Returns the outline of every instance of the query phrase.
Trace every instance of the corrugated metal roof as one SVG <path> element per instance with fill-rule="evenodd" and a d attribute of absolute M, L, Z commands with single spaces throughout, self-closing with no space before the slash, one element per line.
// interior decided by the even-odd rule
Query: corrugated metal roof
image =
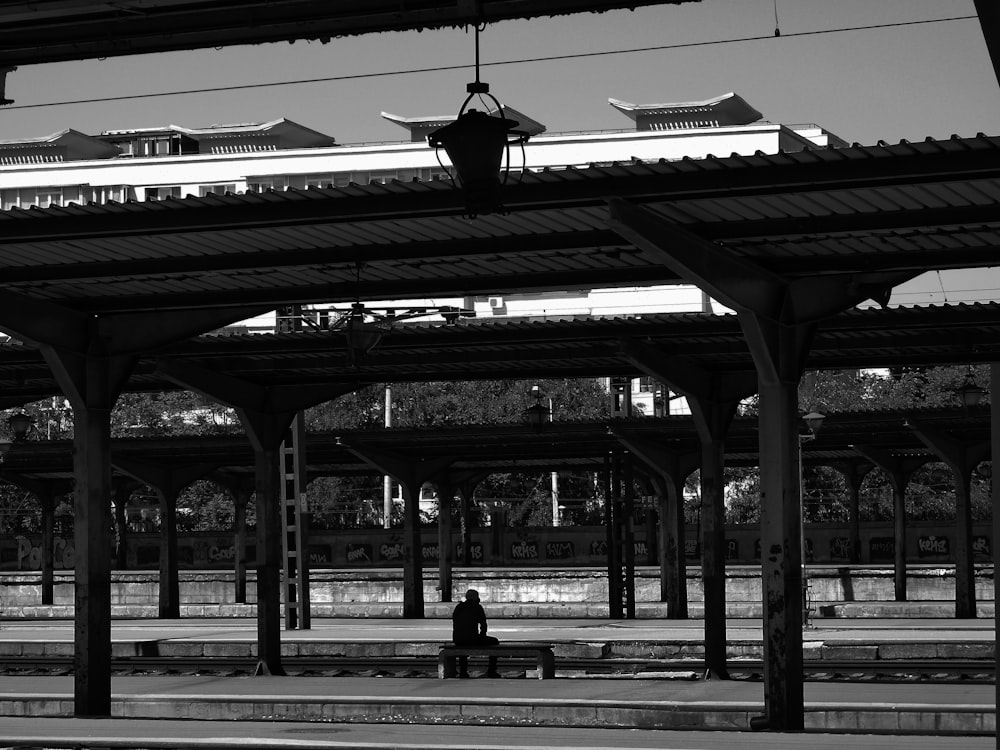
<path fill-rule="evenodd" d="M 318 331 L 272 334 L 251 333 L 203 336 L 143 355 L 127 387 L 132 390 L 159 390 L 177 387 L 158 371 L 161 362 L 183 362 L 264 386 L 341 384 L 362 387 L 370 383 L 458 379 L 594 377 L 615 375 L 638 376 L 644 374 L 623 348 L 623 342 L 639 341 L 693 367 L 719 373 L 753 373 L 754 365 L 737 316 L 682 313 L 567 320 L 465 320 L 453 326 L 422 323 L 398 325 L 366 358 L 351 360 L 341 332 Z M 810 369 L 937 365 L 990 362 L 1000 356 L 1000 304 L 963 304 L 918 308 L 851 310 L 823 321 L 816 331 L 805 366 Z M 12 342 L 0 345 L 0 390 L 7 404 L 20 404 L 60 392 L 39 351 L 30 345 Z"/>
<path fill-rule="evenodd" d="M 788 277 L 834 272 L 851 273 L 886 268 L 955 268 L 990 264 L 1000 233 L 1000 138 L 979 137 L 779 154 L 608 165 L 530 173 L 503 191 L 508 212 L 466 220 L 460 195 L 446 182 L 412 182 L 188 198 L 163 201 L 0 212 L 0 269 L 7 289 L 91 312 L 139 310 L 152 305 L 167 308 L 348 300 L 421 298 L 524 290 L 679 282 L 659 254 L 636 246 L 609 229 L 608 198 L 620 197 L 768 269 Z M 360 285 L 355 283 L 357 263 L 364 263 Z"/>
<path fill-rule="evenodd" d="M 373 469 L 351 452 L 349 448 L 390 450 L 399 455 L 409 455 L 418 450 L 422 459 L 450 458 L 452 470 L 538 471 L 574 467 L 601 470 L 608 451 L 620 447 L 615 433 L 647 441 L 680 454 L 698 453 L 698 439 L 689 417 L 645 417 L 621 420 L 594 422 L 555 422 L 540 433 L 518 424 L 417 429 L 342 430 L 336 433 L 310 433 L 308 453 L 309 475 L 373 473 Z M 803 447 L 806 462 L 848 459 L 865 464 L 851 446 L 860 445 L 930 462 L 938 460 L 905 423 L 903 415 L 856 412 L 830 414 L 816 440 Z M 130 439 L 111 441 L 115 457 L 153 460 L 175 466 L 214 461 L 223 471 L 250 472 L 254 464 L 254 455 L 244 435 L 227 436 Z M 68 478 L 72 476 L 72 453 L 70 441 L 29 441 L 6 454 L 3 471 L 22 477 Z M 931 429 L 985 445 L 989 434 L 988 408 L 967 412 L 960 410 L 925 410 L 908 415 Z M 759 433 L 756 417 L 735 418 L 726 440 L 726 465 L 757 465 Z"/>
<path fill-rule="evenodd" d="M 477 23 L 662 4 L 677 4 L 696 0 L 547 0 L 477 0 L 476 4 L 457 3 L 452 0 L 424 0 L 418 3 L 403 3 L 395 0 L 271 0 L 267 2 L 235 0 L 144 0 L 137 11 L 126 4 L 64 0 L 57 3 L 0 2 L 0 65 L 24 65 L 79 59 L 303 39 L 327 42 L 336 37 L 377 32 L 464 26 Z"/>

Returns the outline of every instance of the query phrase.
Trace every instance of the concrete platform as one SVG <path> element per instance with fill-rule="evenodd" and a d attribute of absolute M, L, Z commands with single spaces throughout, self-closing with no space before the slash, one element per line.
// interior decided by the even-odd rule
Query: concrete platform
<path fill-rule="evenodd" d="M 580 679 L 545 680 L 503 679 L 448 680 L 387 678 L 154 676 L 113 678 L 112 716 L 124 718 L 415 724 L 469 724 L 479 726 L 559 726 L 649 729 L 749 730 L 750 719 L 763 713 L 763 684 L 744 681 L 608 680 Z M 939 685 L 855 683 L 806 683 L 806 728 L 814 731 L 984 735 L 995 733 L 995 690 L 992 685 L 974 684 Z M 6 677 L 0 689 L 0 716 L 69 717 L 73 714 L 72 677 Z"/>
<path fill-rule="evenodd" d="M 508 679 L 464 681 L 420 678 L 140 676 L 114 677 L 114 715 L 123 718 L 245 721 L 255 719 L 350 723 L 588 726 L 653 729 L 747 730 L 750 718 L 763 713 L 763 686 L 760 682 L 663 679 L 515 679 L 524 673 L 507 670 Z M 971 682 L 950 684 L 810 682 L 806 684 L 806 725 L 812 731 L 987 735 L 996 731 L 995 685 Z M 879 658 L 937 655 L 966 658 L 973 653 L 984 659 L 984 671 L 993 671 L 994 631 L 992 621 L 889 620 L 826 621 L 806 632 L 807 652 L 817 657 L 844 658 L 844 651 Z M 677 647 L 697 653 L 705 629 L 702 621 L 574 620 L 494 621 L 491 631 L 503 640 L 552 641 L 560 649 L 607 649 L 645 654 Z M 450 623 L 442 620 L 348 620 L 318 619 L 310 630 L 284 631 L 283 650 L 287 654 L 345 649 L 374 649 L 404 655 L 450 640 Z M 146 653 L 154 643 L 159 653 L 192 656 L 252 654 L 257 632 L 253 622 L 224 620 L 115 621 L 111 634 L 116 652 Z M 0 685 L 0 716 L 64 717 L 73 715 L 72 677 L 7 676 Z M 0 649 L 4 653 L 72 653 L 72 623 L 60 621 L 4 623 L 0 630 Z M 740 622 L 728 628 L 731 646 L 760 647 L 761 625 Z"/>
<path fill-rule="evenodd" d="M 736 742 L 742 750 L 801 750 L 805 745 L 811 750 L 880 750 L 992 750 L 996 747 L 993 737 L 854 734 L 847 738 L 842 734 L 811 733 L 742 733 L 736 740 L 732 732 L 556 727 L 488 727 L 407 725 L 276 722 L 218 722 L 190 720 L 92 719 L 44 719 L 0 716 L 0 739 L 8 746 L 54 748 L 149 748 L 235 750 L 468 750 L 551 750 L 558 747 L 582 750 L 731 750 Z"/>
<path fill-rule="evenodd" d="M 994 620 L 887 619 L 817 620 L 804 633 L 806 659 L 983 659 L 992 670 L 995 649 Z M 539 641 L 555 643 L 557 657 L 599 658 L 604 657 L 691 658 L 703 655 L 704 624 L 702 620 L 509 618 L 490 620 L 490 633 L 505 641 Z M 313 618 L 310 630 L 286 630 L 282 632 L 283 653 L 290 656 L 323 654 L 354 656 L 376 653 L 385 656 L 436 656 L 438 645 L 451 640 L 451 623 L 448 619 L 340 618 Z M 201 657 L 256 655 L 256 621 L 252 619 L 224 619 L 185 618 L 174 620 L 114 620 L 111 627 L 114 654 Z M 0 623 L 0 656 L 72 654 L 74 633 L 72 620 L 6 620 Z M 726 625 L 731 658 L 762 658 L 762 623 L 756 620 L 731 620 Z"/>

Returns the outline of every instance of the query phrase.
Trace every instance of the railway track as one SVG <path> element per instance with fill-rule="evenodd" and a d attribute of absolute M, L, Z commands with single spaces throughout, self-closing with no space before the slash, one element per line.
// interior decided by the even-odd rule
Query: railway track
<path fill-rule="evenodd" d="M 964 680 L 995 683 L 995 666 L 993 660 L 826 660 L 804 663 L 805 680 L 819 681 L 952 682 Z M 389 657 L 297 656 L 282 658 L 282 664 L 288 674 L 292 675 L 437 677 L 436 657 Z M 700 660 L 665 660 L 634 658 L 603 658 L 599 659 L 557 659 L 557 673 L 567 676 L 583 676 L 631 678 L 696 679 L 702 677 L 704 662 Z M 181 674 L 242 675 L 253 674 L 257 665 L 256 660 L 248 657 L 134 657 L 113 658 L 112 669 L 115 674 Z M 0 665 L 0 674 L 71 674 L 73 669 L 72 657 L 7 656 Z M 727 664 L 732 679 L 756 680 L 762 677 L 763 663 L 759 660 L 733 659 Z M 502 666 L 502 672 L 534 667 L 528 660 L 508 659 Z"/>

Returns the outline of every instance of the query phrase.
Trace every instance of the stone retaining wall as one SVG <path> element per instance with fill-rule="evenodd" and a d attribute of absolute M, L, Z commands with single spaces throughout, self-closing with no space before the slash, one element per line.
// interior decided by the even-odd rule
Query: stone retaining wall
<path fill-rule="evenodd" d="M 558 610 L 560 605 L 607 607 L 607 578 L 603 571 L 591 569 L 549 570 L 469 570 L 456 571 L 453 586 L 456 601 L 467 588 L 476 588 L 495 615 L 503 616 L 508 605 L 523 613 L 530 605 L 544 605 Z M 403 600 L 402 576 L 399 570 L 373 570 L 369 571 L 321 571 L 311 574 L 310 597 L 316 611 L 332 611 L 358 605 L 391 609 Z M 810 597 L 817 614 L 830 616 L 829 607 L 854 603 L 856 615 L 864 616 L 864 603 L 893 602 L 894 584 L 892 568 L 853 568 L 823 567 L 809 570 Z M 180 572 L 180 604 L 188 607 L 236 605 L 234 575 L 226 571 Z M 908 602 L 947 603 L 954 600 L 955 582 L 953 568 L 930 566 L 910 568 L 907 583 Z M 158 574 L 149 572 L 116 571 L 113 575 L 112 605 L 119 608 L 156 607 L 158 599 Z M 40 573 L 0 573 L 0 615 L 41 603 Z M 751 617 L 761 600 L 759 568 L 741 567 L 728 570 L 727 599 L 731 608 L 746 610 Z M 660 582 L 657 570 L 643 567 L 636 573 L 636 600 L 639 605 L 660 601 Z M 72 573 L 58 573 L 55 578 L 54 605 L 73 607 Z M 981 566 L 977 572 L 976 595 L 979 602 L 993 602 L 993 566 Z M 695 609 L 703 600 L 702 582 L 695 569 L 688 568 L 688 600 Z M 436 573 L 425 572 L 424 600 L 429 603 L 441 601 Z M 247 589 L 248 602 L 255 602 L 255 574 L 249 573 Z"/>

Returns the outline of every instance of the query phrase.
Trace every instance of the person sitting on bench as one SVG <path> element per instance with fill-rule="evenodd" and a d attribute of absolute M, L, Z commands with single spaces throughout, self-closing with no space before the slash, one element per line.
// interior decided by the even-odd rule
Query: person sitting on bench
<path fill-rule="evenodd" d="M 487 635 L 487 619 L 477 590 L 469 589 L 466 593 L 464 600 L 455 607 L 453 614 L 453 641 L 456 646 L 493 646 L 499 644 L 499 640 L 492 636 Z M 497 655 L 490 655 L 486 677 L 497 678 L 501 676 L 497 670 Z M 459 678 L 468 678 L 468 656 L 458 656 Z"/>

